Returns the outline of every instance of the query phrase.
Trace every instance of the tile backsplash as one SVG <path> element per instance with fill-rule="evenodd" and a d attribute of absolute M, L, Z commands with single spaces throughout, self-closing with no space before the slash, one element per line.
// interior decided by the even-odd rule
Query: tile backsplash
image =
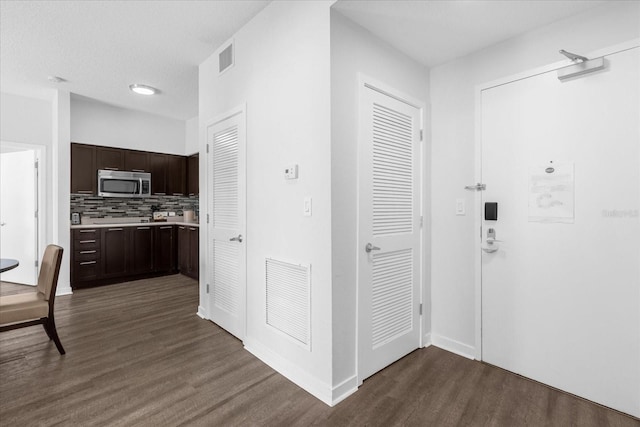
<path fill-rule="evenodd" d="M 167 211 L 176 212 L 176 215 L 182 215 L 183 210 L 194 210 L 197 214 L 199 210 L 199 198 L 195 196 L 188 197 L 184 196 L 152 196 L 144 198 L 117 198 L 111 197 L 89 196 L 85 194 L 73 194 L 72 192 L 71 197 L 70 209 L 71 213 L 79 213 L 81 217 L 98 218 L 144 217 L 151 217 L 152 213 L 151 206 L 156 204 L 159 208 L 159 211 Z"/>

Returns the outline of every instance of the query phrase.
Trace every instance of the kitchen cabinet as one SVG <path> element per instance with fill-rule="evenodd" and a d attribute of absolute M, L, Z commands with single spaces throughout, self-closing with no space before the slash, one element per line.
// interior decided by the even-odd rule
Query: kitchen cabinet
<path fill-rule="evenodd" d="M 171 155 L 167 155 L 167 160 L 166 191 L 167 195 L 177 195 L 181 196 L 186 194 L 186 158 L 183 156 Z"/>
<path fill-rule="evenodd" d="M 125 227 L 115 227 L 111 228 L 102 228 L 102 238 L 103 278 L 117 277 L 127 274 L 129 270 L 128 260 L 129 256 L 129 234 Z"/>
<path fill-rule="evenodd" d="M 153 257 L 154 253 L 154 234 L 151 226 L 130 227 L 131 239 L 130 251 L 131 255 L 130 259 L 132 264 L 131 269 L 131 273 L 134 274 L 151 273 L 154 269 L 154 261 Z"/>
<path fill-rule="evenodd" d="M 187 194 L 190 196 L 194 196 L 199 194 L 199 156 L 197 153 L 192 155 L 187 158 Z"/>
<path fill-rule="evenodd" d="M 124 170 L 124 150 L 116 148 L 113 148 L 97 146 L 96 149 L 96 163 L 97 169 L 116 170 Z"/>
<path fill-rule="evenodd" d="M 149 170 L 151 174 L 151 179 L 152 195 L 167 195 L 166 188 L 167 164 L 167 155 L 158 153 L 149 153 L 148 158 L 149 166 Z"/>
<path fill-rule="evenodd" d="M 96 146 L 81 144 L 71 143 L 71 193 L 76 193 L 92 195 L 96 193 L 97 180 L 96 155 Z"/>
<path fill-rule="evenodd" d="M 72 237 L 71 241 L 72 249 L 71 276 L 72 283 L 78 283 L 96 280 L 100 278 L 102 274 L 101 249 L 101 233 L 99 229 L 77 229 L 72 231 Z"/>
<path fill-rule="evenodd" d="M 90 194 L 97 195 L 97 170 L 102 169 L 151 173 L 151 185 L 152 195 L 168 195 L 183 196 L 189 194 L 198 195 L 198 154 L 194 155 L 189 158 L 183 156 L 89 145 L 85 144 L 71 143 L 71 193 Z"/>
<path fill-rule="evenodd" d="M 154 247 L 153 251 L 154 255 L 154 272 L 160 272 L 171 273 L 176 270 L 176 260 L 177 248 L 175 234 L 176 236 L 176 227 L 172 225 L 162 225 L 154 227 Z"/>
<path fill-rule="evenodd" d="M 189 267 L 187 275 L 197 280 L 199 277 L 199 227 L 188 227 L 189 235 Z"/>
<path fill-rule="evenodd" d="M 199 274 L 199 227 L 182 226 L 178 226 L 178 266 L 180 273 L 198 280 Z"/>
<path fill-rule="evenodd" d="M 124 150 L 124 170 L 128 171 L 137 172 L 149 172 L 149 153 L 143 151 L 129 150 Z"/>
<path fill-rule="evenodd" d="M 160 224 L 116 226 L 89 228 L 77 228 L 71 230 L 71 284 L 73 289 L 128 281 L 148 277 L 159 276 L 177 273 L 181 261 L 183 274 L 197 279 L 199 270 L 198 235 L 198 227 L 162 223 Z M 179 251 L 178 244 L 183 244 L 184 248 Z"/>

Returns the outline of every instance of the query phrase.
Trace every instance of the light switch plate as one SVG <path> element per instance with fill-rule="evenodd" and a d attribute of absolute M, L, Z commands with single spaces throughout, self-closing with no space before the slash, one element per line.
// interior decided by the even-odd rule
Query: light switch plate
<path fill-rule="evenodd" d="M 466 215 L 465 202 L 465 200 L 463 199 L 456 199 L 456 215 L 461 216 L 462 216 Z"/>
<path fill-rule="evenodd" d="M 285 168 L 284 176 L 285 174 L 285 179 L 289 180 L 298 178 L 298 166 L 297 164 L 293 164 L 288 166 Z"/>
<path fill-rule="evenodd" d="M 312 198 L 310 197 L 306 197 L 304 198 L 303 211 L 303 215 L 306 216 L 312 216 Z"/>

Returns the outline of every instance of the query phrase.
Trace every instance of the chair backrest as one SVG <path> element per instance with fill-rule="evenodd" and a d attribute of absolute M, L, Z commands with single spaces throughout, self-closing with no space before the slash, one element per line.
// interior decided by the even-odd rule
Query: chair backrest
<path fill-rule="evenodd" d="M 38 279 L 37 290 L 44 295 L 45 300 L 50 301 L 50 306 L 52 305 L 55 295 L 62 258 L 63 252 L 63 247 L 51 244 L 46 247 L 41 263 Z"/>

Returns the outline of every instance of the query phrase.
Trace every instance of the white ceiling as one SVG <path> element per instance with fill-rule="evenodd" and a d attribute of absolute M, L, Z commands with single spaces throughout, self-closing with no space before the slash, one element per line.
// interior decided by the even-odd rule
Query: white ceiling
<path fill-rule="evenodd" d="M 198 65 L 203 61 L 268 4 L 269 0 L 217 1 L 14 1 L 1 0 L 0 5 L 0 90 L 6 92 L 41 98 L 50 97 L 51 88 L 59 88 L 111 104 L 183 120 L 198 115 Z M 154 86 L 162 91 L 161 96 L 145 97 L 131 93 L 127 87 L 134 82 Z M 50 75 L 58 76 L 68 81 L 58 84 L 50 83 L 46 77 Z"/>
<path fill-rule="evenodd" d="M 195 117 L 198 113 L 198 65 L 268 4 L 270 0 L 216 1 L 116 1 L 18 1 L 0 0 L 0 91 L 42 98 L 50 97 L 51 88 L 58 88 L 114 105 L 183 120 Z M 519 34 L 607 2 L 574 0 L 492 0 L 409 1 L 359 0 L 340 0 L 334 7 L 346 16 L 427 66 L 433 66 L 491 45 Z M 163 91 L 159 96 L 142 97 L 129 91 L 128 86 L 133 83 L 149 84 Z M 49 75 L 59 76 L 67 81 L 56 84 L 46 80 Z"/>
<path fill-rule="evenodd" d="M 481 49 L 550 23 L 612 1 L 608 0 L 453 0 L 396 1 L 380 0 L 374 1 L 342 0 L 334 6 L 341 13 L 398 49 L 428 67 L 438 65 Z"/>

